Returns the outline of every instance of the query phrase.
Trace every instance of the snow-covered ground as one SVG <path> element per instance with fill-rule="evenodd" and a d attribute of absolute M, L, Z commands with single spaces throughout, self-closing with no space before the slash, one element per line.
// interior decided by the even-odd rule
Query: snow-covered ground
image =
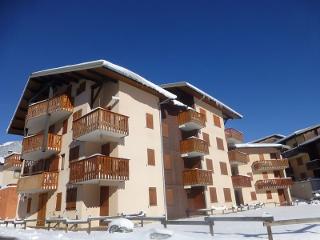
<path fill-rule="evenodd" d="M 16 239 L 49 240 L 53 240 L 57 239 L 62 240 L 104 240 L 108 239 L 113 240 L 117 239 L 132 240 L 139 240 L 150 239 L 150 234 L 155 229 L 164 230 L 163 226 L 157 223 L 147 224 L 142 228 L 140 227 L 135 228 L 133 232 L 129 233 L 116 233 L 110 234 L 105 231 L 93 232 L 89 235 L 85 232 L 70 232 L 66 233 L 62 231 L 54 230 L 56 231 L 37 230 L 29 228 L 28 230 L 0 227 L 0 237 L 15 237 Z M 266 229 L 261 222 L 215 222 L 214 229 L 215 234 L 213 238 L 223 240 L 241 240 L 245 239 L 256 240 L 267 239 Z M 225 215 L 223 216 L 260 216 L 266 213 L 273 215 L 276 220 L 312 217 L 320 217 L 320 205 L 299 205 L 301 206 L 266 208 Z M 302 240 L 315 240 L 320 239 L 320 223 L 318 224 L 305 224 L 282 226 L 272 227 L 273 236 L 275 240 Z M 174 234 L 168 240 L 180 240 L 199 239 L 203 240 L 212 239 L 207 226 L 177 226 L 169 225 L 168 230 Z M 199 220 L 203 218 L 199 217 L 192 220 Z"/>

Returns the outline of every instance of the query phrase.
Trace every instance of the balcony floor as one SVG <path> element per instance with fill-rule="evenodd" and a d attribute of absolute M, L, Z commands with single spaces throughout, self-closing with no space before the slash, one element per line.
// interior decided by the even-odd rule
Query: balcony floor
<path fill-rule="evenodd" d="M 184 131 L 199 130 L 203 128 L 203 126 L 197 123 L 193 122 L 190 122 L 180 125 L 179 126 L 180 129 Z"/>
<path fill-rule="evenodd" d="M 96 130 L 95 130 L 86 134 L 84 134 L 77 138 L 77 140 L 81 141 L 96 142 L 100 143 L 111 142 L 119 142 L 122 137 L 128 136 L 126 134 L 113 132 L 114 131 L 110 131 L 98 129 Z"/>
<path fill-rule="evenodd" d="M 45 129 L 46 120 L 47 116 L 46 114 L 42 114 L 42 115 L 36 117 L 30 118 L 30 119 L 26 121 L 26 128 L 28 128 L 28 134 L 31 135 L 40 132 Z M 72 113 L 69 111 L 63 110 L 59 110 L 61 111 L 58 111 L 50 113 L 49 126 L 69 116 Z"/>
<path fill-rule="evenodd" d="M 198 152 L 194 151 L 194 152 L 185 153 L 181 154 L 182 159 L 183 158 L 187 158 L 200 157 L 207 155 L 207 154 L 202 152 Z"/>
<path fill-rule="evenodd" d="M 78 185 L 83 185 L 87 184 L 103 186 L 113 186 L 121 188 L 124 188 L 126 180 L 122 180 L 104 179 L 93 179 L 89 180 L 83 181 L 73 183 L 71 184 Z"/>
<path fill-rule="evenodd" d="M 45 159 L 51 156 L 59 153 L 59 151 L 53 150 L 47 150 L 44 152 L 41 150 L 35 150 L 37 151 L 32 151 L 27 153 L 23 153 L 21 157 L 26 160 L 34 160 Z"/>

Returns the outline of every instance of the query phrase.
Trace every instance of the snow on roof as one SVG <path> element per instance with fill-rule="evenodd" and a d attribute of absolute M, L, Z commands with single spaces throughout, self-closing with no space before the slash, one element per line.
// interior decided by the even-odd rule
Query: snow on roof
<path fill-rule="evenodd" d="M 272 134 L 267 136 L 248 142 L 251 143 L 256 143 L 267 139 L 270 138 L 274 137 L 285 138 L 285 135 L 279 134 Z"/>
<path fill-rule="evenodd" d="M 70 71 L 74 71 L 93 68 L 100 67 L 104 67 L 112 71 L 116 72 L 133 80 L 141 84 L 153 89 L 166 97 L 171 99 L 175 99 L 176 97 L 177 96 L 171 93 L 159 86 L 153 83 L 132 71 L 118 65 L 117 65 L 105 60 L 96 60 L 94 61 L 86 62 L 78 64 L 72 65 L 68 65 L 61 67 L 53 68 L 40 71 L 39 71 L 32 73 L 31 77 L 37 77 L 52 74 L 57 74 L 66 72 Z"/>
<path fill-rule="evenodd" d="M 175 100 L 171 100 L 172 103 L 174 103 L 172 104 L 176 106 L 185 108 L 189 110 L 194 110 L 194 109 L 183 103 L 179 101 L 174 99 Z"/>
<path fill-rule="evenodd" d="M 287 146 L 281 144 L 273 143 L 242 143 L 240 144 L 235 144 L 234 146 L 237 148 L 265 148 L 269 147 L 274 148 L 287 148 Z"/>
<path fill-rule="evenodd" d="M 285 137 L 277 141 L 278 143 L 283 142 L 295 136 L 303 133 L 313 129 L 316 128 L 320 127 L 320 124 L 315 124 L 317 125 L 313 125 L 306 128 L 300 129 Z"/>
<path fill-rule="evenodd" d="M 192 89 L 202 95 L 206 97 L 217 104 L 219 106 L 228 110 L 240 118 L 243 118 L 243 115 L 240 114 L 230 107 L 218 100 L 207 93 L 201 90 L 188 82 L 185 82 L 184 81 L 180 82 L 171 83 L 163 84 L 159 85 L 164 88 L 168 88 L 177 87 L 186 86 Z"/>

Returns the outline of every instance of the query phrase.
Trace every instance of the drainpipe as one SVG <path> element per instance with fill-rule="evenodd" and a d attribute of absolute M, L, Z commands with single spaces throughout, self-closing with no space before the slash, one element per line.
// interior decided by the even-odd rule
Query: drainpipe
<path fill-rule="evenodd" d="M 167 209 L 166 194 L 165 181 L 164 164 L 163 142 L 162 127 L 162 116 L 161 105 L 166 103 L 170 101 L 171 99 L 167 98 L 169 99 L 167 99 L 163 101 L 158 103 L 159 107 L 159 111 L 160 129 L 160 133 L 161 155 L 162 170 L 163 186 L 163 193 L 164 205 L 165 217 L 167 221 Z"/>

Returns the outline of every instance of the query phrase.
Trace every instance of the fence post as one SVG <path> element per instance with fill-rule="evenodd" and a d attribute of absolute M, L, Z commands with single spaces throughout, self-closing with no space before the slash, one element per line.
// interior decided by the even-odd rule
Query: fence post
<path fill-rule="evenodd" d="M 91 221 L 92 220 L 88 219 L 88 234 L 92 233 L 91 232 Z"/>
<path fill-rule="evenodd" d="M 141 217 L 140 224 L 141 222 L 141 227 L 145 226 L 144 225 L 143 221 L 143 217 Z"/>
<path fill-rule="evenodd" d="M 271 227 L 270 222 L 265 222 L 264 224 L 266 225 L 268 237 L 268 240 L 273 240 L 272 230 Z"/>

